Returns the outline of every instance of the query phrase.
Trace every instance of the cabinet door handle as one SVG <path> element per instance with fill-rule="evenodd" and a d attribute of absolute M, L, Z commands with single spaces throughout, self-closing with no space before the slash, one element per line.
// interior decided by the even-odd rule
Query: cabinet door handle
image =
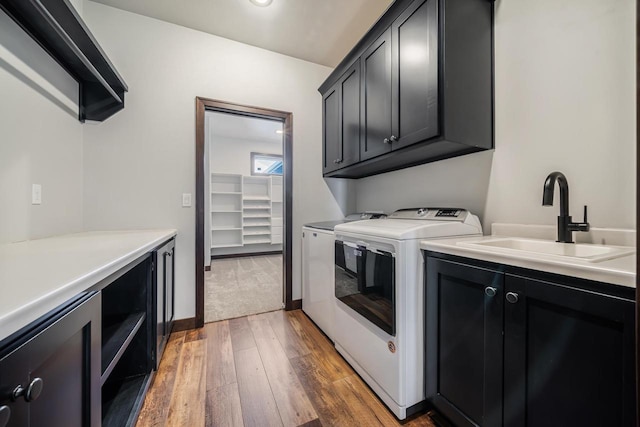
<path fill-rule="evenodd" d="M 386 144 L 389 144 L 391 142 L 389 138 L 384 138 L 383 142 Z"/>
<path fill-rule="evenodd" d="M 395 142 L 399 139 L 394 135 L 393 134 L 390 138 L 391 143 L 392 142 Z"/>
<path fill-rule="evenodd" d="M 0 407 L 0 427 L 5 427 L 7 426 L 10 419 L 11 413 L 11 411 L 9 407 L 5 405 L 1 406 Z"/>
<path fill-rule="evenodd" d="M 519 299 L 519 295 L 517 293 L 511 292 L 507 292 L 505 296 L 507 301 L 510 303 L 514 304 L 518 302 Z"/>
<path fill-rule="evenodd" d="M 43 387 L 43 380 L 40 378 L 34 378 L 31 382 L 26 388 L 23 388 L 22 385 L 18 385 L 13 391 L 13 400 L 16 400 L 20 397 L 24 397 L 25 402 L 30 402 L 36 400 L 40 395 L 42 391 Z"/>
<path fill-rule="evenodd" d="M 496 295 L 497 289 L 494 287 L 493 287 L 487 286 L 484 291 L 487 296 L 492 297 Z"/>

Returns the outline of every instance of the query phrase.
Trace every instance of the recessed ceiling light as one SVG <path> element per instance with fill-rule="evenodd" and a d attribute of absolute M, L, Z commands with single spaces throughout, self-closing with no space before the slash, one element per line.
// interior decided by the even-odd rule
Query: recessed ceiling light
<path fill-rule="evenodd" d="M 250 0 L 254 5 L 262 7 L 265 7 L 271 4 L 273 0 Z"/>

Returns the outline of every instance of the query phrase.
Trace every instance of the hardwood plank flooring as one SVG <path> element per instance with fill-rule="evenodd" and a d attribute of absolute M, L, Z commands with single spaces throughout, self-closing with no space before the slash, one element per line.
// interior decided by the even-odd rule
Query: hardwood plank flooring
<path fill-rule="evenodd" d="M 279 311 L 207 324 L 201 330 L 179 332 L 172 335 L 137 422 L 137 427 L 158 426 L 233 426 L 411 426 L 436 427 L 426 412 L 415 416 L 401 424 L 337 352 L 330 341 L 300 310 L 290 312 Z"/>
<path fill-rule="evenodd" d="M 180 389 L 179 393 L 173 393 L 169 407 L 167 425 L 179 427 L 184 426 L 203 426 L 205 421 L 206 383 L 205 371 L 206 367 L 206 344 L 204 340 L 197 340 L 183 343 L 174 386 Z"/>

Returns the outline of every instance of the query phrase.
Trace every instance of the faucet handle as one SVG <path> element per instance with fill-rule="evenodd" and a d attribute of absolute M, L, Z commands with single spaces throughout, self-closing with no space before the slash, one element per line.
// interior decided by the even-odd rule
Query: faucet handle
<path fill-rule="evenodd" d="M 584 209 L 584 217 L 583 222 L 569 222 L 567 225 L 568 230 L 571 231 L 580 231 L 585 232 L 589 231 L 590 227 L 590 225 L 587 221 L 587 207 L 585 204 Z"/>

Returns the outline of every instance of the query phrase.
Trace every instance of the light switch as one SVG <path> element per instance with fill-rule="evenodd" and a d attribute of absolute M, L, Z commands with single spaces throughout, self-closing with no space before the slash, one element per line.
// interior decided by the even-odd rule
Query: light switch
<path fill-rule="evenodd" d="M 42 202 L 42 188 L 40 184 L 32 184 L 32 204 L 35 205 L 40 205 Z"/>
<path fill-rule="evenodd" d="M 192 205 L 192 197 L 191 193 L 183 193 L 182 196 L 182 207 L 191 207 Z"/>

